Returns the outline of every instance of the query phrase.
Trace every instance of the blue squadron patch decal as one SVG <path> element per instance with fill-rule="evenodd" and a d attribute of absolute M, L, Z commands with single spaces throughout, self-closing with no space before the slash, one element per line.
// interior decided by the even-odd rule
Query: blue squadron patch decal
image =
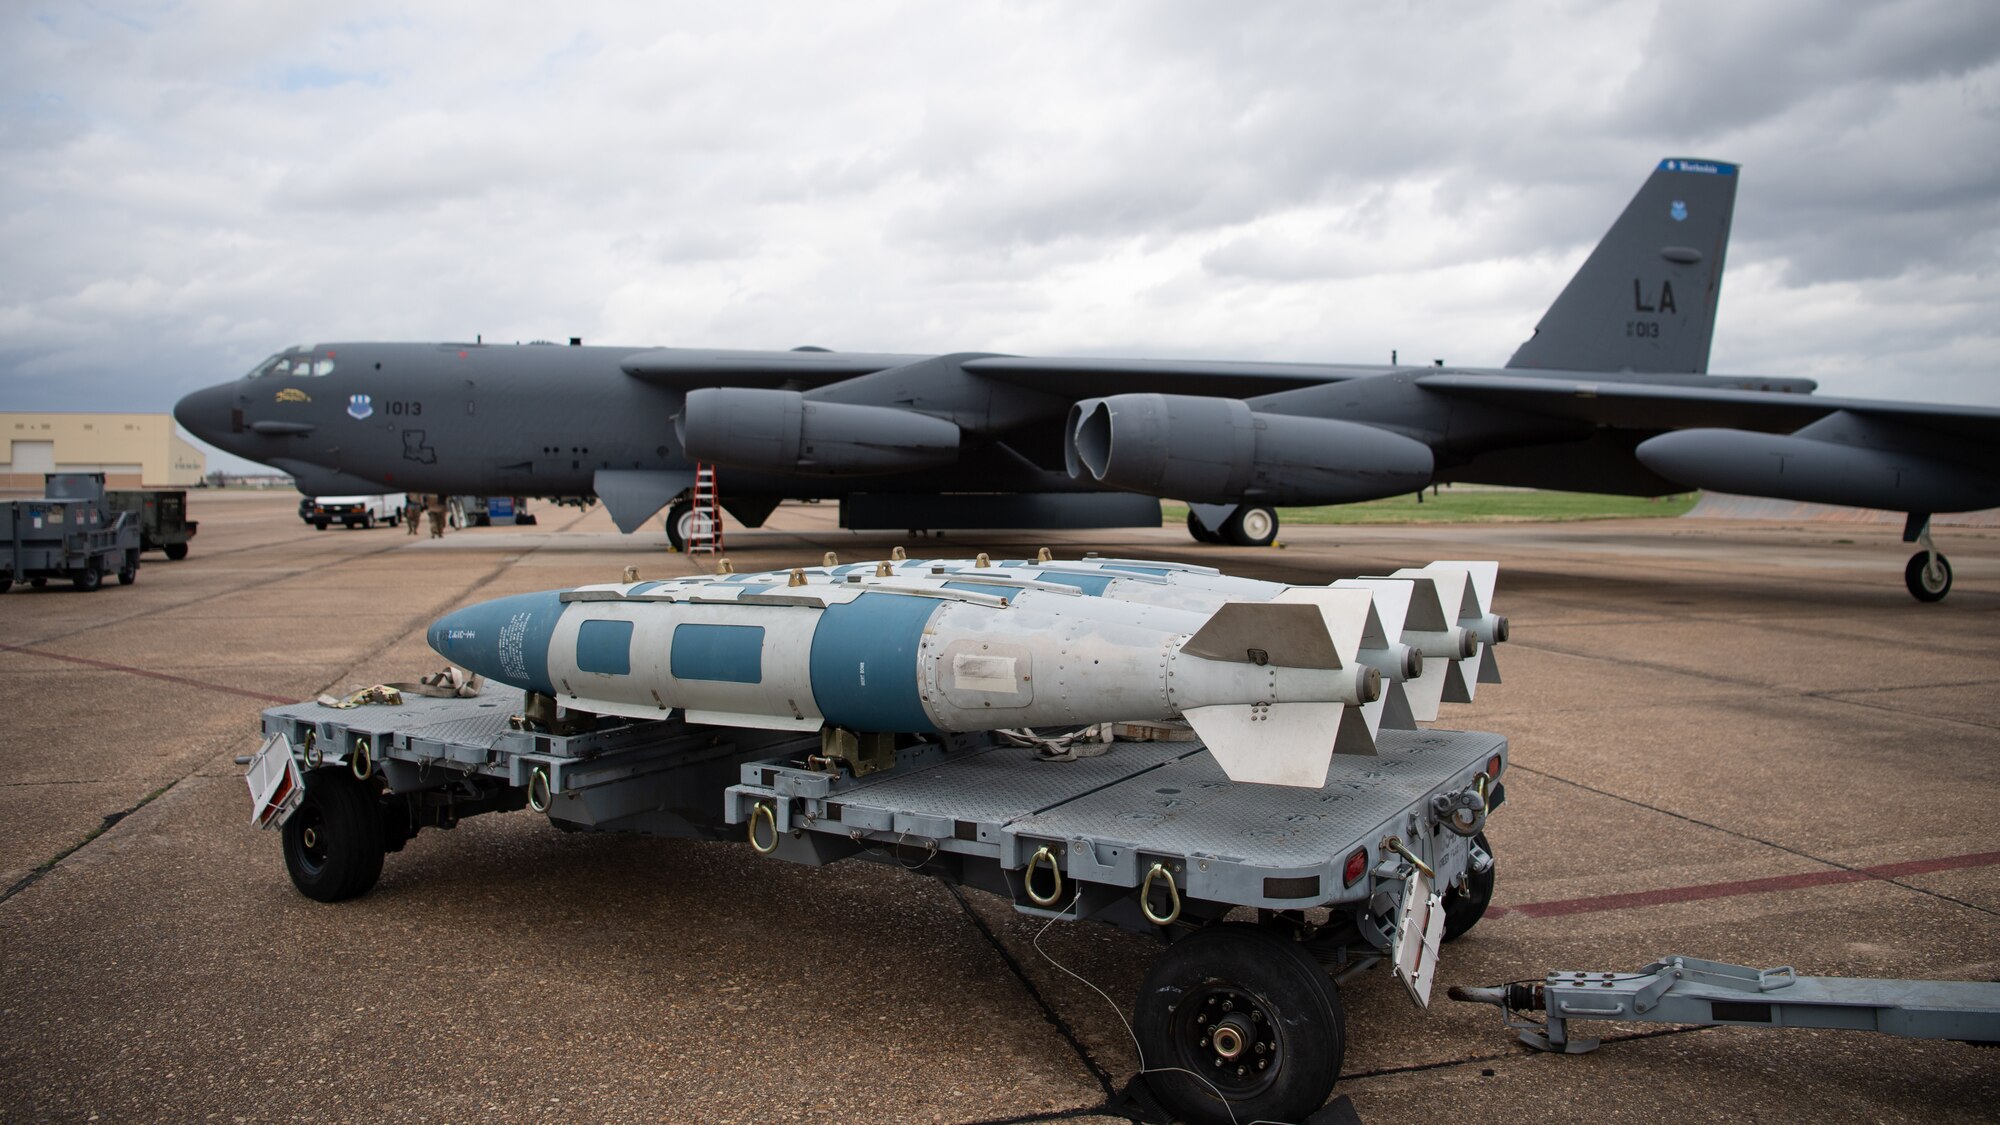
<path fill-rule="evenodd" d="M 371 395 L 364 394 L 351 394 L 347 413 L 357 420 L 364 420 L 373 414 Z"/>
<path fill-rule="evenodd" d="M 1682 200 L 1674 200 L 1671 206 L 1670 215 L 1676 222 L 1685 221 L 1688 217 L 1688 209 L 1686 203 Z"/>

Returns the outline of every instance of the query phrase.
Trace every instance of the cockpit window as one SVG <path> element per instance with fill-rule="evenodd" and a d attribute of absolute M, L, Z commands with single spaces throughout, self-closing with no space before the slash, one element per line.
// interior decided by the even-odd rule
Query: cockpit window
<path fill-rule="evenodd" d="M 320 357 L 285 352 L 271 356 L 254 368 L 246 377 L 252 379 L 266 376 L 321 377 L 331 374 L 335 368 L 335 360 L 331 355 Z"/>

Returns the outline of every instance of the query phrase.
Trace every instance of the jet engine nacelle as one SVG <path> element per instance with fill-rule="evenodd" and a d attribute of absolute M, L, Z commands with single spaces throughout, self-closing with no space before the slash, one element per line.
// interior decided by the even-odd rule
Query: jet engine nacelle
<path fill-rule="evenodd" d="M 1430 482 L 1434 466 L 1432 451 L 1422 442 L 1369 425 L 1330 419 L 1253 412 L 1242 400 L 1155 394 L 1127 394 L 1079 402 L 1072 407 L 1066 429 L 1065 459 L 1072 478 L 1089 477 L 1107 486 L 1202 503 L 1234 503 L 1250 497 L 1270 503 L 1314 504 L 1360 501 L 1413 492 Z"/>
<path fill-rule="evenodd" d="M 848 475 L 917 470 L 951 464 L 957 459 L 960 430 L 952 422 L 901 408 L 815 401 L 791 391 L 748 388 L 705 388 L 689 392 L 675 426 L 681 444 L 688 458 L 742 468 L 827 475 Z"/>
<path fill-rule="evenodd" d="M 1692 429 L 1661 434 L 1636 446 L 1637 458 L 1655 473 L 1685 485 L 1724 492 L 1875 509 L 1933 512 L 1966 511 L 2000 506 L 2000 477 L 1935 457 L 1805 437 L 1725 429 Z"/>

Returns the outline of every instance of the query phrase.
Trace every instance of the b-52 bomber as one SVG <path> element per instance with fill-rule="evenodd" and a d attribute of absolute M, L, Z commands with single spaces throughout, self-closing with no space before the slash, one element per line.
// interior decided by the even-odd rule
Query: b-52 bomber
<path fill-rule="evenodd" d="M 1156 526 L 1158 496 L 1189 502 L 1188 530 L 1199 540 L 1263 546 L 1278 534 L 1277 506 L 1359 502 L 1455 481 L 1656 496 L 1694 488 L 1906 512 L 1905 541 L 1920 544 L 1904 575 L 1914 597 L 1936 602 L 1951 588 L 1951 566 L 1930 540 L 1930 514 L 2000 506 L 2000 410 L 1815 396 L 1812 380 L 1706 374 L 1738 174 L 1728 162 L 1663 159 L 1505 368 L 1013 356 L 973 352 L 934 355 L 535 345 L 340 343 L 288 348 L 236 381 L 189 394 L 175 417 L 204 441 L 290 473 L 304 493 L 383 491 L 599 498 L 625 533 L 669 505 L 668 537 L 684 541 L 697 463 L 718 465 L 722 507 L 754 528 L 784 499 L 839 499 L 845 528 L 902 529 Z"/>

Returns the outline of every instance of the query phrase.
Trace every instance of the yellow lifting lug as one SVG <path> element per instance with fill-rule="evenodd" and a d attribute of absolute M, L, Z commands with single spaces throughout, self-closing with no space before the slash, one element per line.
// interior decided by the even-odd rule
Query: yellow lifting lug
<path fill-rule="evenodd" d="M 1143 881 L 1140 891 L 1142 913 L 1148 921 L 1160 926 L 1172 925 L 1181 916 L 1182 904 L 1173 873 L 1162 863 L 1155 862 Z M 1163 917 L 1154 911 L 1150 897 L 1150 892 L 1156 877 L 1164 877 L 1171 908 Z"/>
<path fill-rule="evenodd" d="M 768 855 L 775 851 L 780 842 L 780 835 L 776 825 L 774 809 L 769 802 L 760 801 L 754 804 L 748 823 L 748 841 L 753 850 L 760 854 Z M 758 824 L 760 817 L 769 828 L 769 844 L 760 843 L 758 835 Z"/>
<path fill-rule="evenodd" d="M 1062 897 L 1063 879 L 1059 864 L 1049 847 L 1044 844 L 1033 854 L 1023 873 L 1023 890 L 1032 903 L 1045 908 L 1052 906 Z M 1037 868 L 1045 860 L 1053 878 L 1052 888 L 1046 896 L 1037 893 L 1034 887 L 1034 879 Z"/>

